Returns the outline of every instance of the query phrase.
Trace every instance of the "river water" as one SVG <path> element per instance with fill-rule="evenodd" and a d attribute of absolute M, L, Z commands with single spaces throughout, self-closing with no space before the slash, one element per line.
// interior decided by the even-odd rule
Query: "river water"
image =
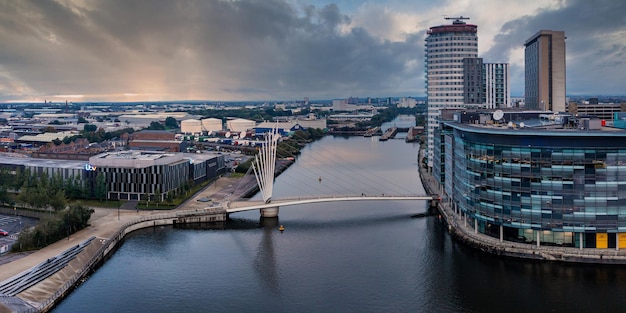
<path fill-rule="evenodd" d="M 131 234 L 117 252 L 99 269 L 55 308 L 54 312 L 595 312 L 620 312 L 626 307 L 626 267 L 545 263 L 495 257 L 469 249 L 451 239 L 437 216 L 417 218 L 412 216 L 427 210 L 425 201 L 362 201 L 302 205 L 282 208 L 278 219 L 260 220 L 258 212 L 236 213 L 222 229 L 176 229 L 168 227 L 141 230 Z M 398 140 L 379 142 L 376 137 L 326 137 L 307 146 L 294 165 L 276 179 L 274 198 L 301 196 L 360 194 L 423 194 L 417 167 L 417 145 Z M 401 117 L 384 126 L 409 126 L 415 121 L 411 118 Z M 278 225 L 285 225 L 285 232 L 278 232 Z"/>

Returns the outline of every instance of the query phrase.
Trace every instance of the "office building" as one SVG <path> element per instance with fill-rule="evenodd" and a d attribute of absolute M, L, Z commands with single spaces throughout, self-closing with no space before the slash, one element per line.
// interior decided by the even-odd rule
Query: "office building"
<path fill-rule="evenodd" d="M 460 110 L 449 112 L 441 113 L 448 117 L 437 130 L 437 146 L 441 147 L 444 164 L 437 164 L 433 167 L 445 171 L 434 176 L 441 182 L 442 197 L 447 200 L 466 225 L 473 227 L 477 232 L 489 235 L 503 241 L 525 242 L 535 245 L 549 245 L 585 248 L 626 248 L 626 157 L 626 130 L 604 127 L 599 119 L 577 118 L 570 114 L 554 114 L 550 112 L 530 111 L 488 112 Z"/>
<path fill-rule="evenodd" d="M 463 60 L 467 58 L 477 58 L 478 48 L 477 26 L 465 23 L 466 17 L 446 18 L 448 20 L 453 20 L 452 24 L 443 25 L 431 27 L 427 32 L 426 43 L 426 79 L 428 112 L 427 117 L 427 158 L 429 167 L 433 166 L 434 148 L 434 131 L 439 125 L 440 110 L 446 108 L 465 107 L 464 81 Z"/>
<path fill-rule="evenodd" d="M 529 38 L 525 43 L 525 102 L 526 108 L 531 109 L 545 110 L 555 112 L 564 112 L 566 105 L 566 71 L 565 67 L 566 63 L 565 55 L 566 55 L 565 35 L 563 31 L 542 30 Z"/>
<path fill-rule="evenodd" d="M 121 151 L 119 152 L 109 152 L 93 156 L 89 160 L 89 167 L 94 171 L 104 174 L 107 187 L 107 199 L 132 200 L 145 200 L 149 199 L 162 201 L 169 196 L 179 194 L 184 184 L 189 182 L 196 183 L 212 178 L 223 172 L 225 168 L 223 155 L 174 153 L 147 151 Z"/>
<path fill-rule="evenodd" d="M 614 117 L 614 113 L 619 112 L 626 112 L 626 103 L 599 103 L 596 98 L 595 104 L 591 101 L 587 102 L 569 102 L 567 105 L 567 111 L 575 115 L 582 116 L 593 116 L 607 121 L 611 121 Z"/>

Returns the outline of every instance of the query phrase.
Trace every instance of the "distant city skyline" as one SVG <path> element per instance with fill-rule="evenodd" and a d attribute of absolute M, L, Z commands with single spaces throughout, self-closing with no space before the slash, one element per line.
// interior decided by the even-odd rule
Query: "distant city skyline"
<path fill-rule="evenodd" d="M 427 1 L 374 0 L 370 1 L 274 0 L 258 1 L 244 0 L 210 1 L 59 0 L 55 1 L 0 1 L 0 102 L 54 101 L 52 102 L 206 100 L 224 101 L 325 99 L 357 97 L 425 97 L 424 41 L 428 27 L 449 23 L 443 17 L 470 16 L 467 22 L 478 26 L 478 56 L 488 63 L 510 63 L 511 97 L 522 97 L 524 90 L 524 41 L 541 29 L 563 30 L 567 37 L 567 95 L 623 95 L 626 78 L 626 25 L 623 21 L 626 3 L 622 1 L 547 0 L 507 1 L 490 0 L 433 2 Z"/>

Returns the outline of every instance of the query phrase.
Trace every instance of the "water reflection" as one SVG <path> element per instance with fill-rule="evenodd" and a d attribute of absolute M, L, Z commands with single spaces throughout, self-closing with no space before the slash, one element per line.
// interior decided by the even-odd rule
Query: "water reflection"
<path fill-rule="evenodd" d="M 259 275 L 262 285 L 273 294 L 276 295 L 280 292 L 278 264 L 274 244 L 274 235 L 283 235 L 278 232 L 279 222 L 279 218 L 260 218 L 259 224 L 262 229 L 262 235 L 254 259 L 255 272 Z"/>

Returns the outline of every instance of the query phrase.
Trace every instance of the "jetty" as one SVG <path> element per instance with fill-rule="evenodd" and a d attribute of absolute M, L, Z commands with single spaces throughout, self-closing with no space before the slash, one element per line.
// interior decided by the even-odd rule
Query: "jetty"
<path fill-rule="evenodd" d="M 398 132 L 398 128 L 394 126 L 387 129 L 384 133 L 379 139 L 379 141 L 385 141 L 389 139 L 393 139 L 396 135 Z"/>

